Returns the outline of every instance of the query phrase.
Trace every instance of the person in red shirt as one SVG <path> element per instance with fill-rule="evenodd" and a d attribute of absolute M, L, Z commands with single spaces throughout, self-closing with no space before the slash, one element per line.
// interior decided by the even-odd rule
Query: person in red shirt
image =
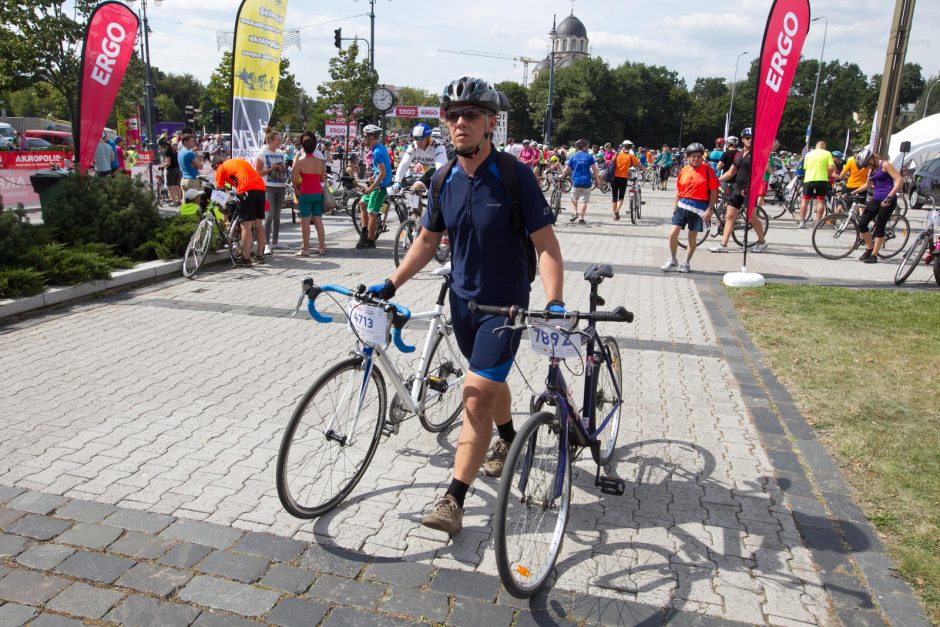
<path fill-rule="evenodd" d="M 216 188 L 223 189 L 226 184 L 233 186 L 239 197 L 237 210 L 241 223 L 241 254 L 237 263 L 243 266 L 252 266 L 252 259 L 250 255 L 253 227 L 258 248 L 254 258 L 257 263 L 264 263 L 264 245 L 266 241 L 264 226 L 265 208 L 265 185 L 263 179 L 249 162 L 243 159 L 227 159 L 221 158 L 213 160 L 212 166 L 216 173 Z"/>
<path fill-rule="evenodd" d="M 705 147 L 699 143 L 692 143 L 684 150 L 690 164 L 681 170 L 677 179 L 677 190 L 676 205 L 672 219 L 669 237 L 670 259 L 660 268 L 665 272 L 676 270 L 682 273 L 689 273 L 690 263 L 697 245 L 697 235 L 710 220 L 713 209 L 717 201 L 719 182 L 714 170 L 705 162 Z M 686 261 L 680 264 L 676 259 L 680 231 L 688 225 L 689 229 L 687 255 Z"/>

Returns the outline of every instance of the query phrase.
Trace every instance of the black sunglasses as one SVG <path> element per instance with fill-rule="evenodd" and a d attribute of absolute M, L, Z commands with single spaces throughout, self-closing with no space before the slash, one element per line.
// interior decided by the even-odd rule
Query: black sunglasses
<path fill-rule="evenodd" d="M 444 115 L 445 122 L 456 123 L 461 117 L 471 123 L 476 121 L 486 114 L 483 110 L 475 107 L 466 107 L 468 108 L 453 109 L 446 111 Z"/>

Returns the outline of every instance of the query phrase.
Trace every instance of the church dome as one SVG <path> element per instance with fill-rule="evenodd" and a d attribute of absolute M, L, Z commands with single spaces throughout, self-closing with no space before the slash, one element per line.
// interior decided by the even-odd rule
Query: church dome
<path fill-rule="evenodd" d="M 539 62 L 535 67 L 534 71 L 536 75 L 537 75 L 543 71 L 548 71 L 550 68 L 550 60 L 548 56 Z"/>
<path fill-rule="evenodd" d="M 556 31 L 557 37 L 577 37 L 586 38 L 587 36 L 586 26 L 577 18 L 572 14 L 567 17 L 557 26 Z"/>

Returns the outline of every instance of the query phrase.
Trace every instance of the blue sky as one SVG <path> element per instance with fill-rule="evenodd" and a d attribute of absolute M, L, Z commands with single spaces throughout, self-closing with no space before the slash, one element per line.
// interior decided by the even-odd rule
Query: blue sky
<path fill-rule="evenodd" d="M 422 87 L 437 93 L 449 80 L 469 73 L 491 80 L 523 80 L 523 66 L 520 62 L 447 54 L 438 49 L 480 50 L 542 59 L 548 51 L 548 34 L 554 12 L 560 21 L 572 11 L 571 0 L 515 0 L 511 3 L 488 0 L 455 3 L 420 0 L 375 0 L 376 65 L 383 83 Z M 586 26 L 593 54 L 616 66 L 626 60 L 663 65 L 677 70 L 690 87 L 698 76 L 723 76 L 731 80 L 737 55 L 747 50 L 738 71 L 741 77 L 745 64 L 758 54 L 770 0 L 666 0 L 659 2 L 575 0 L 574 11 Z M 187 72 L 206 82 L 220 57 L 216 47 L 216 31 L 231 31 L 239 0 L 164 0 L 158 7 L 150 0 L 147 7 L 151 25 L 151 61 L 161 69 L 178 73 Z M 334 54 L 333 29 L 342 27 L 343 36 L 369 37 L 369 0 L 334 0 L 328 3 L 309 0 L 289 0 L 286 29 L 301 28 L 302 51 L 291 49 L 286 53 L 301 84 L 313 95 L 319 82 L 327 79 L 327 61 Z M 866 74 L 881 73 L 894 4 L 891 0 L 819 0 L 812 3 L 813 16 L 828 17 L 825 59 L 854 60 Z M 922 0 L 916 8 L 907 60 L 921 63 L 926 77 L 940 72 L 940 56 L 930 53 L 930 41 L 940 23 L 940 1 Z M 813 23 L 803 51 L 804 57 L 820 57 L 825 20 Z"/>

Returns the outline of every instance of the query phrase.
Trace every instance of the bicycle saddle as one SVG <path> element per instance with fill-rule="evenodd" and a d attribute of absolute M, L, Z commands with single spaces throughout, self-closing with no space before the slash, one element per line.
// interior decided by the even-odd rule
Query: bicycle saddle
<path fill-rule="evenodd" d="M 584 273 L 584 279 L 592 283 L 600 284 L 604 278 L 611 278 L 613 275 L 613 271 L 611 265 L 607 264 L 592 264 Z"/>
<path fill-rule="evenodd" d="M 446 264 L 432 271 L 432 274 L 436 276 L 450 276 L 452 270 L 452 266 L 449 260 Z"/>

